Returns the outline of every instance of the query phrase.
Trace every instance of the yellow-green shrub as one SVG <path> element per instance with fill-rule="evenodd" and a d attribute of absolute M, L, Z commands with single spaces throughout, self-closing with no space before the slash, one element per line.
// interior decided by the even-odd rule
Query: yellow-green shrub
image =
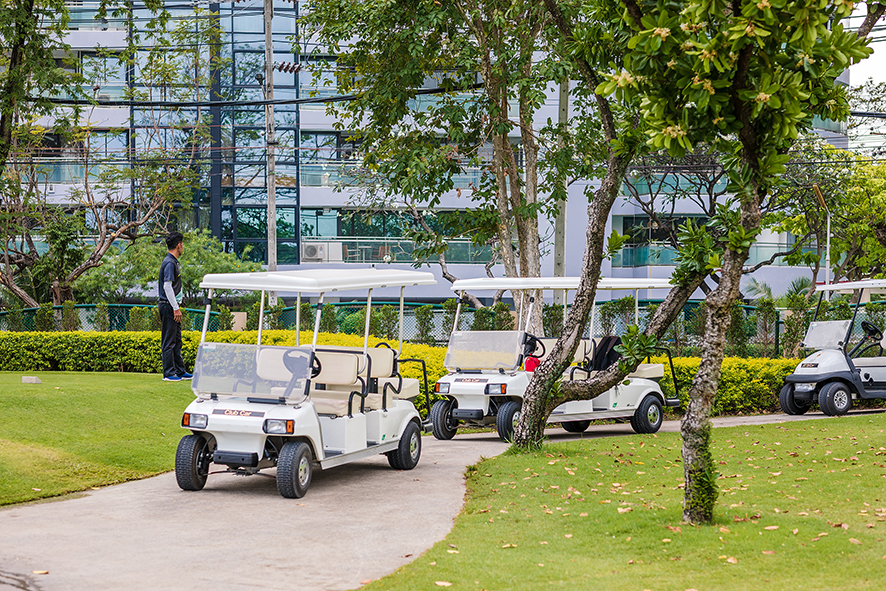
<path fill-rule="evenodd" d="M 794 372 L 799 361 L 791 359 L 749 359 L 734 357 L 726 357 L 723 361 L 717 395 L 714 402 L 713 414 L 719 415 L 753 414 L 779 411 L 778 394 L 784 382 L 784 377 Z M 694 357 L 674 358 L 674 366 L 679 386 L 679 391 L 682 407 L 687 407 L 689 389 L 700 364 L 700 358 Z M 665 377 L 661 382 L 662 388 L 667 396 L 674 396 L 674 389 L 670 369 L 666 358 L 656 358 L 653 362 L 665 364 Z"/>

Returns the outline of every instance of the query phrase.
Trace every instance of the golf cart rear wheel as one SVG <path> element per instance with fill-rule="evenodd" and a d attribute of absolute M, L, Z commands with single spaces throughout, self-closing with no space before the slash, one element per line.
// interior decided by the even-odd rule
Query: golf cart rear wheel
<path fill-rule="evenodd" d="M 411 470 L 416 466 L 420 458 L 421 452 L 421 436 L 419 427 L 412 421 L 405 428 L 397 449 L 386 453 L 390 466 L 397 470 Z"/>
<path fill-rule="evenodd" d="M 833 382 L 824 386 L 819 393 L 819 406 L 823 413 L 830 416 L 839 416 L 847 413 L 851 407 L 851 394 L 847 386 L 840 382 Z"/>
<path fill-rule="evenodd" d="M 437 401 L 433 404 L 430 414 L 433 435 L 439 440 L 450 440 L 455 436 L 458 426 L 458 422 L 452 418 L 452 410 L 455 404 L 451 399 Z"/>
<path fill-rule="evenodd" d="M 191 491 L 198 491 L 204 488 L 209 472 L 209 466 L 212 459 L 213 441 L 206 438 L 201 435 L 192 434 L 183 437 L 178 445 L 175 462 L 175 472 L 178 485 L 184 490 Z"/>
<path fill-rule="evenodd" d="M 590 420 L 584 420 L 582 421 L 573 421 L 561 423 L 563 429 L 570 433 L 581 433 L 585 431 L 590 425 Z"/>
<path fill-rule="evenodd" d="M 805 403 L 797 401 L 794 396 L 794 390 L 793 385 L 787 384 L 780 390 L 779 399 L 780 406 L 783 412 L 789 415 L 801 415 L 807 412 L 812 404 L 807 402 Z"/>
<path fill-rule="evenodd" d="M 277 485 L 279 493 L 286 498 L 300 498 L 305 495 L 311 483 L 313 455 L 309 446 L 303 442 L 289 442 L 283 445 L 278 458 L 277 471 Z"/>
<path fill-rule="evenodd" d="M 522 406 L 520 402 L 510 401 L 500 407 L 499 411 L 496 418 L 496 424 L 498 435 L 502 441 L 509 442 L 513 441 L 514 430 L 516 423 L 519 419 Z"/>
<path fill-rule="evenodd" d="M 658 431 L 663 421 L 663 410 L 660 401 L 654 396 L 648 394 L 641 402 L 631 419 L 631 425 L 635 432 L 641 434 L 650 434 Z"/>

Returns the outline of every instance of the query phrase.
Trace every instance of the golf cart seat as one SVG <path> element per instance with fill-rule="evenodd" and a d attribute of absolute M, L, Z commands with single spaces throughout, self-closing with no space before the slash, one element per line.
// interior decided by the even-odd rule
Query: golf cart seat
<path fill-rule="evenodd" d="M 886 356 L 879 356 L 881 357 L 876 357 L 856 358 L 852 359 L 853 364 L 858 368 L 865 367 L 886 367 Z"/>
<path fill-rule="evenodd" d="M 590 339 L 581 339 L 579 342 L 572 359 L 572 363 L 580 365 L 584 364 L 588 358 L 592 357 L 592 353 L 595 345 L 594 340 Z M 558 338 L 542 338 L 538 340 L 544 345 L 544 353 L 539 359 L 540 362 L 547 358 L 550 354 Z"/>
<path fill-rule="evenodd" d="M 348 403 L 351 392 L 356 391 L 362 392 L 364 388 L 363 379 L 358 376 L 360 358 L 354 354 L 320 350 L 316 350 L 314 354 L 320 366 L 320 372 L 312 379 L 311 396 L 318 414 L 328 414 L 336 416 L 344 416 L 348 414 Z M 360 397 L 355 395 L 353 404 L 359 411 Z M 329 389 L 336 386 L 346 388 L 342 389 Z"/>
<path fill-rule="evenodd" d="M 659 379 L 664 377 L 664 364 L 654 364 L 650 363 L 648 364 L 641 364 L 631 373 L 626 377 L 631 378 Z"/>

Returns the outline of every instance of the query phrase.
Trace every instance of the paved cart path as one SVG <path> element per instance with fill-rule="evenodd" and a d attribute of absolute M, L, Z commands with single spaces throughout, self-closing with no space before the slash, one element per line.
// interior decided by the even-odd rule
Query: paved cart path
<path fill-rule="evenodd" d="M 446 536 L 464 502 L 464 469 L 484 456 L 491 457 L 507 449 L 492 433 L 458 435 L 453 441 L 441 442 L 425 436 L 422 459 L 412 472 L 392 471 L 383 456 L 322 472 L 317 470 L 306 498 L 290 501 L 279 496 L 273 478 L 258 476 L 244 478 L 226 474 L 212 475 L 202 493 L 181 492 L 171 473 L 62 499 L 0 510 L 0 591 L 39 589 L 45 591 L 155 591 L 169 589 L 282 589 L 304 591 L 354 589 L 363 581 L 378 578 L 406 564 Z M 780 415 L 715 419 L 716 426 L 755 424 L 822 417 L 818 412 L 802 417 Z M 632 434 L 629 424 L 593 426 L 583 438 Z M 558 428 L 547 431 L 554 441 L 579 438 Z M 665 431 L 679 431 L 678 421 L 664 424 Z M 50 571 L 37 576 L 31 571 Z"/>

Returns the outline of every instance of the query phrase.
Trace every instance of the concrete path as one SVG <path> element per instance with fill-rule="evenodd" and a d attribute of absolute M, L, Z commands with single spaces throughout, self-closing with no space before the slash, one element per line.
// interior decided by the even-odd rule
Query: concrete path
<path fill-rule="evenodd" d="M 458 435 L 453 441 L 441 442 L 425 436 L 422 460 L 412 472 L 392 471 L 383 456 L 322 472 L 316 470 L 309 493 L 300 501 L 280 498 L 273 478 L 258 476 L 244 478 L 226 474 L 212 475 L 202 493 L 181 492 L 171 473 L 62 499 L 0 510 L 0 591 L 19 590 L 67 591 L 199 589 L 282 589 L 303 591 L 356 589 L 364 581 L 379 578 L 406 564 L 446 536 L 464 502 L 464 467 L 507 449 L 493 433 Z M 595 426 L 579 437 L 557 428 L 547 430 L 551 441 L 632 434 L 629 424 Z M 777 415 L 715 419 L 715 426 L 749 425 L 824 417 L 818 412 L 801 417 Z M 664 424 L 663 431 L 679 431 L 678 421 Z M 32 571 L 49 571 L 40 576 Z"/>

